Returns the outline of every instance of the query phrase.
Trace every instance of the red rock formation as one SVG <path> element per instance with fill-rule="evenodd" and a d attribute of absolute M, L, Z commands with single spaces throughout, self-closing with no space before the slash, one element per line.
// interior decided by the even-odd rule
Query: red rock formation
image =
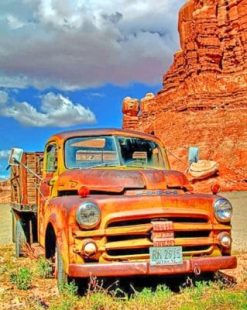
<path fill-rule="evenodd" d="M 124 116 L 123 117 L 123 125 L 125 128 L 132 129 L 136 128 L 138 125 L 138 120 L 139 104 L 138 99 L 127 97 L 123 99 L 123 107 L 122 111 Z"/>
<path fill-rule="evenodd" d="M 145 107 L 141 109 L 135 129 L 149 132 L 154 131 L 164 142 L 173 155 L 169 156 L 173 167 L 185 171 L 187 164 L 187 150 L 189 145 L 196 145 L 200 147 L 200 158 L 214 160 L 219 163 L 219 177 L 198 183 L 196 187 L 203 189 L 209 188 L 209 184 L 218 180 L 224 190 L 243 189 L 247 190 L 247 0 L 189 0 L 181 9 L 179 13 L 179 29 L 181 50 L 175 54 L 173 63 L 168 72 L 164 75 L 163 84 L 163 89 L 154 97 L 145 102 Z M 174 155 L 181 160 L 176 159 Z"/>

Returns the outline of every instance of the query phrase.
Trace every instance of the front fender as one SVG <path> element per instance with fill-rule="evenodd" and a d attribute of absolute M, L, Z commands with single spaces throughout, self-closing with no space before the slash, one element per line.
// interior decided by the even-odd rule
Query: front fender
<path fill-rule="evenodd" d="M 56 242 L 63 260 L 65 271 L 68 272 L 68 266 L 73 255 L 69 248 L 73 245 L 74 239 L 72 235 L 72 230 L 78 226 L 75 219 L 75 214 L 77 207 L 83 202 L 83 198 L 76 196 L 63 196 L 61 197 L 57 197 L 47 201 L 43 215 L 44 229 L 44 236 L 42 245 L 46 246 L 46 239 L 47 231 L 50 224 L 53 228 L 54 232 L 56 236 Z"/>
<path fill-rule="evenodd" d="M 58 198 L 50 200 L 46 206 L 46 210 L 44 214 L 45 231 L 43 243 L 45 248 L 46 253 L 55 252 L 56 245 L 58 247 L 63 260 L 64 269 L 66 273 L 68 272 L 69 260 L 69 236 L 70 232 L 69 219 L 70 209 L 65 203 L 64 199 L 61 197 L 60 199 Z M 55 248 L 53 249 L 46 249 L 51 246 Z M 53 242 L 54 236 L 55 234 L 55 241 Z"/>
<path fill-rule="evenodd" d="M 68 238 L 68 234 L 66 229 L 63 229 L 62 225 L 61 227 L 61 222 L 58 217 L 54 214 L 52 214 L 49 222 L 52 226 L 54 230 L 56 238 L 56 247 L 60 248 L 59 249 L 60 254 L 62 258 L 63 262 L 64 269 L 67 274 L 68 274 L 69 264 L 69 250 L 68 243 L 69 245 Z"/>

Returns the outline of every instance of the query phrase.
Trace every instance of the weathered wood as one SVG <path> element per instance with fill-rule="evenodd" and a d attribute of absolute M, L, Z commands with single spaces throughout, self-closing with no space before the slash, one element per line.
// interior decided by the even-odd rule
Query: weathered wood
<path fill-rule="evenodd" d="M 27 206 L 30 205 L 30 206 L 37 205 L 38 199 L 38 189 L 39 183 L 36 177 L 31 173 L 23 166 L 12 166 L 11 177 L 11 200 L 12 204 L 18 204 Z M 35 173 L 41 177 L 42 166 L 43 162 L 43 152 L 35 152 L 33 153 L 23 153 L 22 163 L 25 165 Z"/>

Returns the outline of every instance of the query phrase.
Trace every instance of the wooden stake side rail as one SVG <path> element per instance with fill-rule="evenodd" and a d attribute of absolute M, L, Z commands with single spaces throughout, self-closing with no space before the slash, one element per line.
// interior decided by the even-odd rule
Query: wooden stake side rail
<path fill-rule="evenodd" d="M 37 206 L 38 200 L 38 189 L 39 183 L 36 177 L 31 173 L 27 169 L 21 165 L 17 166 L 12 166 L 11 173 L 11 200 L 12 206 L 20 211 L 27 211 L 29 208 L 31 212 L 37 209 L 33 206 Z M 43 153 L 39 152 L 27 153 L 23 153 L 22 162 L 25 165 L 35 173 L 40 176 L 42 172 L 43 158 Z"/>

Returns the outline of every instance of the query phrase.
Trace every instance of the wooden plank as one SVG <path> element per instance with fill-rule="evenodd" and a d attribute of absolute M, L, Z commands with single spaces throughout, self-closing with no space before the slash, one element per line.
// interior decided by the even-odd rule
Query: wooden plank
<path fill-rule="evenodd" d="M 26 168 L 19 166 L 12 166 L 11 173 L 11 203 L 18 203 L 28 205 L 32 205 L 37 204 L 38 198 L 38 192 L 37 188 L 38 184 L 38 181 L 34 175 L 26 170 Z M 35 152 L 31 153 L 26 151 L 23 155 L 22 162 L 25 165 L 35 173 L 41 175 L 42 171 L 43 153 L 39 152 Z"/>
<path fill-rule="evenodd" d="M 33 181 L 31 182 L 27 182 L 27 187 L 31 189 L 31 188 L 35 188 L 35 187 L 37 184 L 38 183 Z"/>

